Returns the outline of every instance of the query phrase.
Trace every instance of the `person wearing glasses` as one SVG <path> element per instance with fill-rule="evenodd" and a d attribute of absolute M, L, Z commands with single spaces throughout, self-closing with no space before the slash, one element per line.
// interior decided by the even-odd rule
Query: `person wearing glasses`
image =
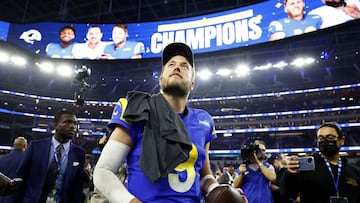
<path fill-rule="evenodd" d="M 341 146 L 343 146 L 345 142 L 345 137 L 341 128 L 335 123 L 325 122 L 317 130 L 317 142 L 320 152 L 313 154 L 315 165 L 315 169 L 310 171 L 304 171 L 298 170 L 299 166 L 299 161 L 294 160 L 295 156 L 292 156 L 290 160 L 287 160 L 287 171 L 283 177 L 280 188 L 282 194 L 288 197 L 294 198 L 300 193 L 300 202 L 335 203 L 356 203 L 360 202 L 360 172 L 358 168 L 348 163 L 346 159 L 339 154 Z"/>
<path fill-rule="evenodd" d="M 248 202 L 255 203 L 274 203 L 273 198 L 271 190 L 270 183 L 276 180 L 276 175 L 274 167 L 269 163 L 265 160 L 267 159 L 265 142 L 260 140 L 256 140 L 253 145 L 255 146 L 256 150 L 251 150 L 250 157 L 244 156 L 244 150 L 242 150 L 242 155 L 241 155 L 245 162 L 239 166 L 240 174 L 233 181 L 233 186 L 236 188 L 241 188 L 246 195 Z"/>

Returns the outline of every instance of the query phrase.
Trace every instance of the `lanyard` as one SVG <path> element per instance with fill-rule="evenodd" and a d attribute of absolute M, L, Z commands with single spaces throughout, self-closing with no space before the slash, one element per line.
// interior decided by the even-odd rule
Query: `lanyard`
<path fill-rule="evenodd" d="M 58 171 L 62 170 L 61 169 L 61 166 L 64 162 L 68 154 L 68 151 L 67 153 L 64 147 L 64 153 L 65 151 L 64 155 L 63 155 L 61 160 L 58 160 L 57 153 L 54 145 L 54 157 L 57 164 Z"/>
<path fill-rule="evenodd" d="M 341 171 L 342 166 L 342 162 L 340 157 L 339 156 L 338 163 L 338 172 L 336 182 L 330 165 L 330 164 L 328 160 L 322 156 L 327 166 L 332 178 L 336 191 L 337 197 L 339 197 L 339 188 L 338 190 L 339 184 L 339 179 Z"/>

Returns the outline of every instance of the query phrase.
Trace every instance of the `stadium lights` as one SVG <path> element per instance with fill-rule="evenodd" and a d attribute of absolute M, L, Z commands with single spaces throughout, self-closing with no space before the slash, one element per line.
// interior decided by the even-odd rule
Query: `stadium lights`
<path fill-rule="evenodd" d="M 231 70 L 226 68 L 221 68 L 223 69 L 219 69 L 216 73 L 216 75 L 227 76 L 229 76 L 231 74 Z"/>
<path fill-rule="evenodd" d="M 236 76 L 239 77 L 243 77 L 249 75 L 250 71 L 250 68 L 246 65 L 238 65 L 235 70 Z"/>
<path fill-rule="evenodd" d="M 24 57 L 18 56 L 12 56 L 11 58 L 10 56 L 10 61 L 17 66 L 21 67 L 25 67 L 25 66 L 27 63 L 26 59 Z"/>
<path fill-rule="evenodd" d="M 5 52 L 0 52 L 0 61 L 1 63 L 5 63 L 9 62 L 9 55 Z"/>
<path fill-rule="evenodd" d="M 313 63 L 315 60 L 315 59 L 310 57 L 306 58 L 300 58 L 302 57 L 295 59 L 292 63 L 291 61 L 291 65 L 294 65 L 296 67 L 302 67 L 309 64 Z"/>
<path fill-rule="evenodd" d="M 72 76 L 74 72 L 73 68 L 72 68 L 68 65 L 61 65 L 57 67 L 56 70 L 57 74 L 60 76 L 64 77 L 68 77 Z"/>
<path fill-rule="evenodd" d="M 281 61 L 277 63 L 272 66 L 272 67 L 277 68 L 282 70 L 282 68 L 288 66 L 288 62 L 287 64 L 285 61 Z"/>
<path fill-rule="evenodd" d="M 53 64 L 49 62 L 45 62 L 41 63 L 37 62 L 35 63 L 40 69 L 40 71 L 48 73 L 53 73 L 55 69 L 54 64 Z"/>
<path fill-rule="evenodd" d="M 202 69 L 204 70 L 199 71 L 197 74 L 198 77 L 203 80 L 207 80 L 211 78 L 212 74 L 212 72 L 207 69 Z"/>
<path fill-rule="evenodd" d="M 272 66 L 272 64 L 270 63 L 265 64 L 267 65 L 255 66 L 253 70 L 267 70 L 271 68 Z"/>

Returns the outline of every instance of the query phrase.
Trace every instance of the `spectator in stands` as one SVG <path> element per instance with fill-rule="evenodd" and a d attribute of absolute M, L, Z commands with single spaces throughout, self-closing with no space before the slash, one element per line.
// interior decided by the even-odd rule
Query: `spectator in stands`
<path fill-rule="evenodd" d="M 217 168 L 214 173 L 215 180 L 216 179 L 219 183 L 219 179 L 223 173 L 222 173 L 221 169 Z"/>
<path fill-rule="evenodd" d="M 345 137 L 341 128 L 337 124 L 328 122 L 322 124 L 318 129 L 316 133 L 320 153 L 313 154 L 315 161 L 315 171 L 298 171 L 299 162 L 293 159 L 287 160 L 287 171 L 281 180 L 280 191 L 284 196 L 294 198 L 300 193 L 300 200 L 305 203 L 309 202 L 324 203 L 334 202 L 359 203 L 360 201 L 360 173 L 359 169 L 352 165 L 346 162 L 348 160 L 339 156 L 340 147 L 344 145 Z"/>
<path fill-rule="evenodd" d="M 234 181 L 234 180 L 238 175 L 235 171 L 234 167 L 232 166 L 228 166 L 230 167 L 223 167 L 223 172 L 221 176 L 217 179 L 220 184 L 227 184 L 232 185 Z"/>
<path fill-rule="evenodd" d="M 17 169 L 20 164 L 22 159 L 23 159 L 25 153 L 24 153 L 27 147 L 27 139 L 23 137 L 18 137 L 14 139 L 13 146 L 13 151 L 8 154 L 3 156 L 0 160 L 0 172 L 1 172 L 10 178 L 15 178 L 16 169 Z M 4 203 L 13 202 L 15 198 L 19 195 L 18 192 L 16 192 L 12 194 L 7 196 L 0 196 L 0 203 Z"/>
<path fill-rule="evenodd" d="M 266 157 L 265 150 L 266 152 L 265 142 L 258 140 L 253 143 L 258 148 L 257 153 L 251 151 L 250 157 L 242 164 L 240 164 L 239 168 L 240 172 L 239 176 L 235 178 L 233 185 L 236 188 L 242 188 L 248 199 L 252 203 L 273 203 L 273 199 L 270 186 L 270 183 L 276 180 L 276 176 L 274 167 L 266 161 Z"/>

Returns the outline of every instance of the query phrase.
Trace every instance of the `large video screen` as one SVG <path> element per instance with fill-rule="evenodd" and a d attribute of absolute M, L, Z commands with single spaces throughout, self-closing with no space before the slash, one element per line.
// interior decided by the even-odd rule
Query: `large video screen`
<path fill-rule="evenodd" d="M 295 36 L 344 23 L 355 19 L 351 13 L 347 14 L 345 9 L 337 9 L 336 6 L 344 6 L 336 3 L 326 5 L 320 0 L 286 0 L 270 0 L 253 5 L 217 13 L 195 17 L 164 21 L 140 23 L 118 24 L 69 24 L 52 22 L 28 24 L 11 24 L 4 22 L 0 22 L 0 40 L 11 42 L 21 46 L 36 54 L 56 58 L 95 59 L 134 59 L 160 57 L 163 47 L 172 42 L 183 42 L 191 46 L 195 53 L 203 53 L 242 47 Z M 358 0 L 353 0 L 351 5 L 360 8 Z"/>

